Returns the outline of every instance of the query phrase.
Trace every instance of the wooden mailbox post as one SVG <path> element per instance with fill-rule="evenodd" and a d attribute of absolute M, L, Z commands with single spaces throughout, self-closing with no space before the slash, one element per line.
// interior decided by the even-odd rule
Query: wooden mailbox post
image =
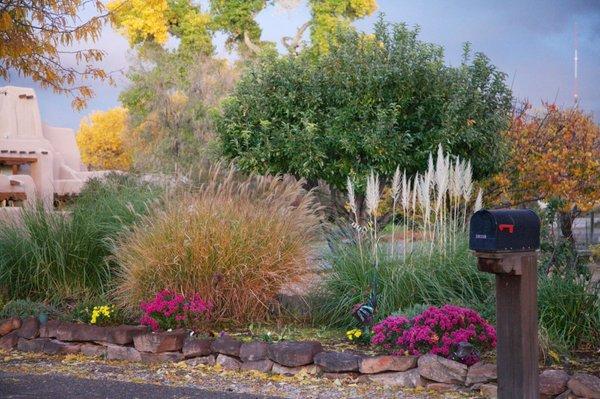
<path fill-rule="evenodd" d="M 477 264 L 480 271 L 496 274 L 497 358 L 498 394 L 499 399 L 539 399 L 539 391 L 537 301 L 537 266 L 539 243 L 539 217 L 531 210 L 481 210 L 473 215 L 470 226 L 470 246 L 478 260 Z"/>

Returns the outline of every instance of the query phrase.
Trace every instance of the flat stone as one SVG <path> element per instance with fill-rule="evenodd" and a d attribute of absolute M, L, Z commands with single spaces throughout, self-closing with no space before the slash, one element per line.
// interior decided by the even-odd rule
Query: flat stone
<path fill-rule="evenodd" d="M 497 390 L 498 390 L 497 385 L 493 384 L 482 384 L 479 389 L 482 396 L 489 399 L 495 399 L 498 397 Z"/>
<path fill-rule="evenodd" d="M 402 372 L 386 372 L 378 374 L 369 374 L 368 377 L 370 381 L 378 383 L 387 386 L 394 386 L 410 388 L 421 387 L 425 386 L 425 381 L 421 377 L 417 368 L 406 371 Z"/>
<path fill-rule="evenodd" d="M 0 322 L 0 337 L 4 336 L 20 328 L 22 324 L 22 320 L 18 317 L 11 317 L 11 318 L 4 320 Z"/>
<path fill-rule="evenodd" d="M 431 391 L 442 393 L 449 392 L 455 392 L 459 390 L 461 388 L 458 386 L 453 384 L 439 383 L 430 383 L 426 385 L 426 389 L 430 390 Z"/>
<path fill-rule="evenodd" d="M 267 351 L 268 345 L 264 342 L 258 341 L 254 341 L 256 342 L 244 343 L 240 346 L 239 356 L 243 362 L 258 361 L 267 359 Z"/>
<path fill-rule="evenodd" d="M 133 343 L 133 340 L 135 336 L 149 332 L 149 328 L 146 326 L 136 326 L 123 325 L 119 326 L 111 327 L 108 332 L 107 338 L 108 342 L 118 345 L 125 345 Z"/>
<path fill-rule="evenodd" d="M 17 347 L 18 343 L 19 337 L 16 330 L 14 330 L 9 333 L 5 335 L 0 338 L 0 348 L 1 348 L 7 351 L 11 350 Z"/>
<path fill-rule="evenodd" d="M 187 335 L 186 331 L 178 330 L 177 331 L 163 332 L 151 332 L 135 335 L 133 338 L 135 348 L 141 352 L 159 353 L 162 352 L 176 352 L 181 350 L 183 346 L 183 343 Z"/>
<path fill-rule="evenodd" d="M 43 348 L 43 352 L 49 354 L 75 354 L 80 352 L 81 346 L 80 344 L 69 343 L 51 339 L 45 342 Z"/>
<path fill-rule="evenodd" d="M 193 367 L 200 365 L 213 366 L 215 365 L 216 361 L 216 357 L 213 355 L 207 355 L 209 356 L 204 356 L 192 358 L 187 360 L 185 360 L 185 363 Z"/>
<path fill-rule="evenodd" d="M 98 357 L 106 357 L 107 353 L 107 349 L 105 346 L 92 344 L 90 343 L 82 343 L 80 351 L 83 355 L 87 356 Z"/>
<path fill-rule="evenodd" d="M 17 349 L 24 352 L 43 352 L 44 348 L 45 342 L 49 341 L 49 339 L 34 339 L 30 340 L 23 338 L 18 338 Z"/>
<path fill-rule="evenodd" d="M 330 380 L 349 381 L 355 381 L 359 379 L 360 375 L 360 373 L 354 372 L 332 373 L 327 372 L 323 373 L 323 378 L 330 379 Z"/>
<path fill-rule="evenodd" d="M 29 339 L 36 339 L 39 335 L 39 320 L 35 317 L 29 317 L 23 321 L 21 327 L 17 330 L 17 334 L 18 334 L 20 338 Z"/>
<path fill-rule="evenodd" d="M 418 369 L 421 376 L 430 380 L 437 382 L 452 384 L 462 384 L 465 382 L 468 370 L 466 365 L 435 355 L 428 354 L 421 356 L 418 360 Z"/>
<path fill-rule="evenodd" d="M 540 395 L 552 397 L 561 394 L 567 390 L 567 384 L 570 378 L 569 374 L 562 370 L 545 370 L 540 374 L 539 379 L 539 383 Z"/>
<path fill-rule="evenodd" d="M 139 351 L 132 347 L 129 347 L 111 344 L 107 346 L 107 360 L 118 360 L 137 361 L 141 361 L 141 355 Z"/>
<path fill-rule="evenodd" d="M 221 366 L 223 369 L 236 371 L 240 369 L 241 363 L 241 362 L 233 357 L 222 354 L 219 354 L 216 359 L 216 364 Z"/>
<path fill-rule="evenodd" d="M 185 358 L 200 357 L 210 355 L 212 352 L 211 348 L 212 340 L 210 339 L 199 339 L 187 336 L 184 342 L 182 350 Z"/>
<path fill-rule="evenodd" d="M 178 362 L 184 360 L 184 355 L 180 352 L 168 352 L 154 353 L 140 352 L 142 362 L 151 363 L 157 363 Z"/>
<path fill-rule="evenodd" d="M 110 342 L 110 328 L 85 324 L 63 322 L 59 324 L 56 331 L 56 338 L 62 341 L 99 341 Z"/>
<path fill-rule="evenodd" d="M 42 338 L 57 338 L 58 334 L 58 329 L 61 324 L 61 321 L 57 320 L 49 320 L 48 322 L 40 326 L 39 331 L 39 337 Z"/>
<path fill-rule="evenodd" d="M 239 357 L 240 352 L 241 342 L 236 340 L 228 335 L 223 335 L 214 340 L 211 345 L 211 349 L 213 353 L 217 353 L 232 356 Z"/>
<path fill-rule="evenodd" d="M 359 367 L 359 371 L 364 374 L 373 374 L 388 371 L 406 371 L 417 366 L 417 356 L 401 356 L 385 355 L 383 356 L 364 357 L 361 361 Z"/>
<path fill-rule="evenodd" d="M 321 344 L 315 341 L 303 341 L 299 342 L 282 342 L 269 344 L 267 352 L 269 359 L 277 363 L 287 367 L 296 367 L 306 365 L 313 363 L 314 356 L 323 351 Z"/>
<path fill-rule="evenodd" d="M 497 379 L 497 368 L 495 364 L 479 362 L 468 368 L 466 380 L 466 385 L 472 385 L 478 383 L 486 383 Z"/>
<path fill-rule="evenodd" d="M 272 369 L 272 373 L 281 375 L 290 376 L 294 376 L 300 373 L 304 373 L 313 376 L 318 375 L 320 371 L 318 366 L 314 365 L 315 364 L 293 367 L 288 367 L 274 362 Z"/>
<path fill-rule="evenodd" d="M 259 371 L 265 373 L 270 373 L 272 370 L 274 364 L 271 360 L 267 359 L 252 361 L 243 362 L 239 369 L 247 371 L 252 370 Z"/>
<path fill-rule="evenodd" d="M 571 377 L 568 383 L 568 387 L 574 395 L 591 399 L 600 399 L 600 378 L 589 374 L 577 373 Z"/>
<path fill-rule="evenodd" d="M 359 363 L 362 357 L 353 353 L 345 352 L 320 352 L 314 356 L 314 363 L 322 367 L 325 372 L 339 373 L 340 372 L 351 372 L 359 370 Z"/>

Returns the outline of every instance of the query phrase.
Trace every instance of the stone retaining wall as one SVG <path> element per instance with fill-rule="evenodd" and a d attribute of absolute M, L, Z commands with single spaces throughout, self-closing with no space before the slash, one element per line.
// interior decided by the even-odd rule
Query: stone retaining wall
<path fill-rule="evenodd" d="M 145 326 L 127 326 L 103 327 L 52 320 L 41 326 L 36 318 L 20 319 L 14 318 L 0 322 L 0 349 L 61 354 L 81 353 L 90 356 L 98 356 L 111 360 L 123 360 L 141 362 L 185 362 L 191 365 L 219 365 L 225 370 L 254 370 L 291 376 L 302 372 L 316 377 L 372 383 L 412 388 L 421 387 L 440 392 L 463 390 L 480 393 L 487 397 L 496 397 L 496 365 L 481 362 L 469 367 L 457 362 L 433 355 L 413 356 L 393 356 L 389 355 L 369 356 L 352 352 L 340 352 L 326 351 L 319 342 L 313 341 L 268 343 L 260 341 L 241 342 L 227 335 L 208 339 L 196 338 L 181 330 L 157 333 L 150 332 Z M 600 378 L 587 374 L 576 374 L 572 376 L 561 370 L 546 370 L 540 376 L 540 390 L 543 398 L 575 398 L 580 397 L 600 399 Z"/>

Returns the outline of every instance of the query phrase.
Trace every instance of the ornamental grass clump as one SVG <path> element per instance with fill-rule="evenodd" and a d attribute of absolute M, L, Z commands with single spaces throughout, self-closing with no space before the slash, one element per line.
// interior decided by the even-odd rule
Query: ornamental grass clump
<path fill-rule="evenodd" d="M 400 355 L 417 355 L 430 353 L 471 365 L 479 361 L 481 354 L 496 347 L 496 333 L 494 327 L 473 310 L 451 305 L 446 305 L 440 308 L 431 307 L 422 313 L 410 319 L 403 316 L 390 316 L 373 327 L 373 335 L 371 343 L 389 353 Z"/>
<path fill-rule="evenodd" d="M 273 313 L 277 293 L 283 285 L 297 281 L 306 271 L 319 225 L 315 200 L 312 192 L 305 192 L 302 182 L 289 177 L 264 177 L 252 176 L 240 180 L 231 170 L 223 177 L 217 173 L 203 186 L 168 199 L 165 207 L 147 216 L 116 244 L 115 256 L 121 267 L 119 280 L 115 295 L 119 304 L 135 314 L 140 303 L 146 301 L 163 289 L 184 293 L 201 292 L 203 298 L 213 305 L 211 320 L 216 324 L 242 325 L 249 322 L 267 321 Z"/>

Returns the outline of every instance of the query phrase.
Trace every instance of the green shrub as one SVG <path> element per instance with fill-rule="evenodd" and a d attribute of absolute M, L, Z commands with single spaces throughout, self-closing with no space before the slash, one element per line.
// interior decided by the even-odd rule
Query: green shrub
<path fill-rule="evenodd" d="M 61 316 L 60 311 L 54 306 L 39 302 L 35 302 L 30 300 L 11 300 L 5 304 L 0 313 L 0 319 L 17 316 L 23 318 L 34 316 L 36 317 L 45 312 L 49 317 L 53 318 Z"/>
<path fill-rule="evenodd" d="M 600 290 L 597 284 L 594 286 L 584 282 L 581 276 L 577 276 L 572 272 L 565 275 L 554 274 L 540 276 L 538 283 L 539 287 L 538 291 L 539 321 L 540 326 L 546 333 L 550 342 L 558 347 L 575 348 L 589 343 L 593 347 L 600 345 Z"/>
<path fill-rule="evenodd" d="M 118 244 L 115 255 L 121 269 L 119 285 L 116 291 L 117 304 L 134 314 L 139 312 L 140 303 L 153 298 L 155 294 L 166 289 L 183 294 L 197 293 L 212 304 L 211 319 L 219 324 L 228 323 L 240 325 L 249 322 L 260 322 L 269 318 L 276 296 L 283 284 L 296 281 L 305 271 L 318 226 L 314 197 L 302 189 L 302 183 L 289 178 L 250 177 L 242 182 L 232 174 L 223 179 L 216 178 L 193 193 L 181 194 L 167 203 L 166 207 L 145 217 Z"/>
<path fill-rule="evenodd" d="M 397 258 L 391 258 L 386 251 L 380 251 L 377 278 L 378 306 L 376 320 L 379 320 L 401 309 L 408 309 L 419 304 L 442 306 L 449 303 L 475 309 L 487 319 L 494 319 L 494 288 L 492 276 L 478 271 L 475 263 L 475 259 L 468 249 L 468 242 L 462 237 L 453 251 L 442 254 L 437 247 L 430 257 L 429 244 L 415 251 L 405 262 Z M 364 302 L 373 284 L 375 273 L 370 256 L 361 255 L 356 246 L 338 243 L 328 257 L 331 270 L 327 271 L 325 279 L 312 301 L 312 310 L 316 322 L 334 326 L 353 327 L 355 323 L 350 311 L 355 304 Z"/>
<path fill-rule="evenodd" d="M 71 206 L 69 212 L 46 211 L 41 204 L 22 209 L 20 219 L 0 222 L 0 285 L 10 299 L 25 298 L 58 302 L 67 299 L 75 299 L 100 294 L 108 288 L 113 273 L 114 263 L 107 260 L 111 248 L 110 241 L 147 210 L 146 204 L 158 195 L 156 189 L 130 176 L 110 174 L 104 181 L 92 180 L 87 184 L 78 200 Z"/>

